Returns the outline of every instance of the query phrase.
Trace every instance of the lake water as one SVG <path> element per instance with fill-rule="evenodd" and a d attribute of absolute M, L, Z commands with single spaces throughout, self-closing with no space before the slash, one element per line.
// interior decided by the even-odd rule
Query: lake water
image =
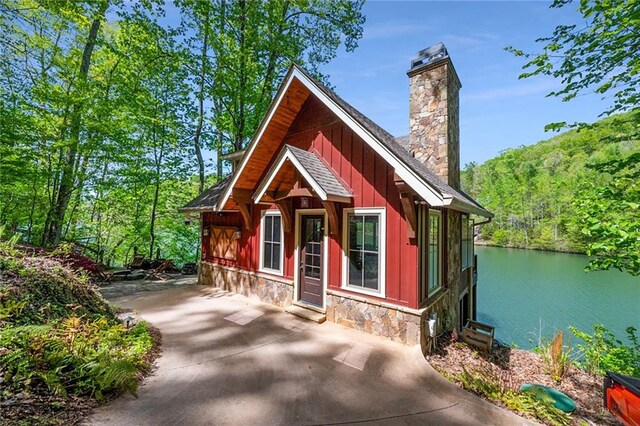
<path fill-rule="evenodd" d="M 557 329 L 568 331 L 567 326 L 572 325 L 583 331 L 591 332 L 594 324 L 601 323 L 619 338 L 626 340 L 624 329 L 633 325 L 640 333 L 640 277 L 635 277 L 616 271 L 583 272 L 588 258 L 582 255 L 488 247 L 475 247 L 478 258 L 478 320 L 496 326 L 496 337 L 504 343 L 528 349 L 536 345 L 542 325 L 542 335 L 551 338 Z M 577 340 L 572 335 L 572 343 Z"/>

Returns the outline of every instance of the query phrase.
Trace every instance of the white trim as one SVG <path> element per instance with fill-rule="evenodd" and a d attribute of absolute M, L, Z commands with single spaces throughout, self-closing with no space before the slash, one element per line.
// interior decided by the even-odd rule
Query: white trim
<path fill-rule="evenodd" d="M 322 201 L 327 201 L 350 202 L 352 197 L 343 197 L 336 195 L 327 194 L 321 186 L 317 182 L 313 176 L 305 169 L 289 148 L 285 146 L 282 151 L 278 154 L 279 156 L 276 160 L 275 164 L 271 168 L 256 191 L 253 197 L 254 202 L 259 203 L 276 176 L 278 172 L 287 160 L 291 161 L 291 162 L 302 175 L 305 180 L 310 184 L 313 190 Z"/>
<path fill-rule="evenodd" d="M 246 151 L 233 176 L 231 181 L 220 200 L 216 209 L 224 206 L 231 195 L 232 190 L 235 186 L 239 177 L 256 147 L 258 142 L 261 138 L 279 105 L 293 80 L 292 76 L 294 68 L 293 66 L 289 76 L 284 80 L 280 89 L 280 92 L 274 100 L 267 114 L 269 114 L 264 119 Z"/>
<path fill-rule="evenodd" d="M 345 290 L 383 298 L 386 298 L 386 208 L 382 207 L 372 207 L 370 208 L 347 208 L 343 209 L 342 243 L 342 277 L 341 288 Z M 349 259 L 348 254 L 349 235 L 348 214 L 376 214 L 380 216 L 379 223 L 380 228 L 379 235 L 379 253 L 378 257 L 379 261 L 379 291 L 348 285 L 348 263 Z"/>
<path fill-rule="evenodd" d="M 401 161 L 375 137 L 322 91 L 310 80 L 302 73 L 295 68 L 292 76 L 298 78 L 317 97 L 333 112 L 344 122 L 383 158 L 394 168 L 399 177 L 407 183 L 412 188 L 417 191 L 420 196 L 432 206 L 443 206 L 443 196 L 439 191 L 427 184 Z"/>
<path fill-rule="evenodd" d="M 268 209 L 262 211 L 260 222 L 260 235 L 259 242 L 260 240 L 259 251 L 259 271 L 261 272 L 279 276 L 283 276 L 284 268 L 284 260 L 285 246 L 283 224 L 282 217 L 280 211 L 274 209 L 270 210 Z M 279 270 L 276 270 L 264 267 L 264 260 L 263 256 L 264 244 L 264 237 L 265 231 L 264 220 L 266 216 L 278 216 L 280 219 L 280 249 Z"/>
<path fill-rule="evenodd" d="M 322 281 L 323 285 L 323 300 L 322 309 L 326 309 L 327 304 L 328 266 L 329 243 L 328 232 L 328 220 L 325 209 L 297 209 L 295 215 L 295 227 L 294 258 L 294 294 L 293 298 L 294 302 L 305 303 L 300 301 L 300 296 L 299 292 L 300 288 L 300 277 L 299 270 L 300 272 L 299 258 L 301 230 L 301 216 L 306 215 L 324 215 L 323 255 L 323 277 Z"/>
<path fill-rule="evenodd" d="M 374 136 L 362 126 L 322 91 L 295 66 L 292 66 L 290 73 L 284 81 L 279 93 L 271 107 L 266 118 L 262 123 L 246 152 L 232 179 L 220 200 L 217 208 L 221 208 L 226 204 L 237 181 L 273 116 L 294 78 L 298 79 L 307 89 L 317 97 L 333 112 L 394 168 L 396 173 L 427 202 L 432 206 L 445 206 L 444 195 L 427 183 L 408 167 L 404 162 L 400 160 Z"/>

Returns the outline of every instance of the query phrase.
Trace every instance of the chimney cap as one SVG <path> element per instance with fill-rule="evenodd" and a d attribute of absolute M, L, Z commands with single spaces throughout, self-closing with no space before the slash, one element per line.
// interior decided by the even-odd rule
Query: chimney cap
<path fill-rule="evenodd" d="M 437 61 L 449 57 L 448 52 L 445 46 L 441 41 L 439 43 L 421 50 L 417 54 L 415 58 L 411 62 L 411 70 L 414 70 L 416 68 L 433 63 Z"/>

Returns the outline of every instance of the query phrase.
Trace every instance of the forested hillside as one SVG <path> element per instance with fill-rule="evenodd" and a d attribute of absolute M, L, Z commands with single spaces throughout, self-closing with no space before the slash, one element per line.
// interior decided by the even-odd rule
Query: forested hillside
<path fill-rule="evenodd" d="M 21 243 L 50 247 L 69 241 L 87 249 L 86 253 L 102 263 L 115 265 L 131 261 L 134 250 L 147 255 L 172 258 L 177 265 L 195 260 L 199 243 L 199 223 L 186 221 L 176 210 L 229 170 L 219 156 L 244 148 L 252 136 L 289 66 L 296 62 L 323 80 L 319 66 L 332 60 L 340 46 L 352 51 L 362 35 L 362 1 L 331 0 L 324 2 L 289 1 L 285 2 L 220 1 L 126 2 L 113 0 L 57 1 L 5 0 L 0 1 L 0 235 L 19 236 Z"/>
<path fill-rule="evenodd" d="M 480 165 L 473 163 L 467 164 L 462 173 L 463 189 L 496 215 L 493 221 L 481 228 L 481 239 L 488 243 L 500 246 L 583 252 L 587 236 L 581 232 L 582 225 L 578 221 L 575 205 L 578 196 L 592 190 L 593 184 L 611 177 L 588 166 L 629 156 L 640 151 L 640 141 L 636 135 L 640 114 L 627 113 L 601 120 L 585 128 L 569 131 L 534 145 L 505 150 L 499 156 Z"/>

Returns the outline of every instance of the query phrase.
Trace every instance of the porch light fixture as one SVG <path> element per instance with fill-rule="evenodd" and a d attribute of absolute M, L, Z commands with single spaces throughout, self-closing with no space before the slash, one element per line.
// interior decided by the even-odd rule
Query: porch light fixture
<path fill-rule="evenodd" d="M 301 208 L 308 208 L 309 206 L 309 198 L 307 197 L 302 197 L 301 196 L 300 201 Z"/>
<path fill-rule="evenodd" d="M 234 237 L 237 241 L 238 240 L 242 238 L 242 231 L 241 229 L 237 229 L 234 233 Z"/>
<path fill-rule="evenodd" d="M 209 234 L 209 229 L 207 228 L 203 228 L 202 233 L 203 236 L 208 236 Z"/>
<path fill-rule="evenodd" d="M 126 323 L 126 328 L 129 329 L 131 324 L 131 323 L 135 318 L 129 315 L 126 316 L 126 317 L 121 320 Z"/>

